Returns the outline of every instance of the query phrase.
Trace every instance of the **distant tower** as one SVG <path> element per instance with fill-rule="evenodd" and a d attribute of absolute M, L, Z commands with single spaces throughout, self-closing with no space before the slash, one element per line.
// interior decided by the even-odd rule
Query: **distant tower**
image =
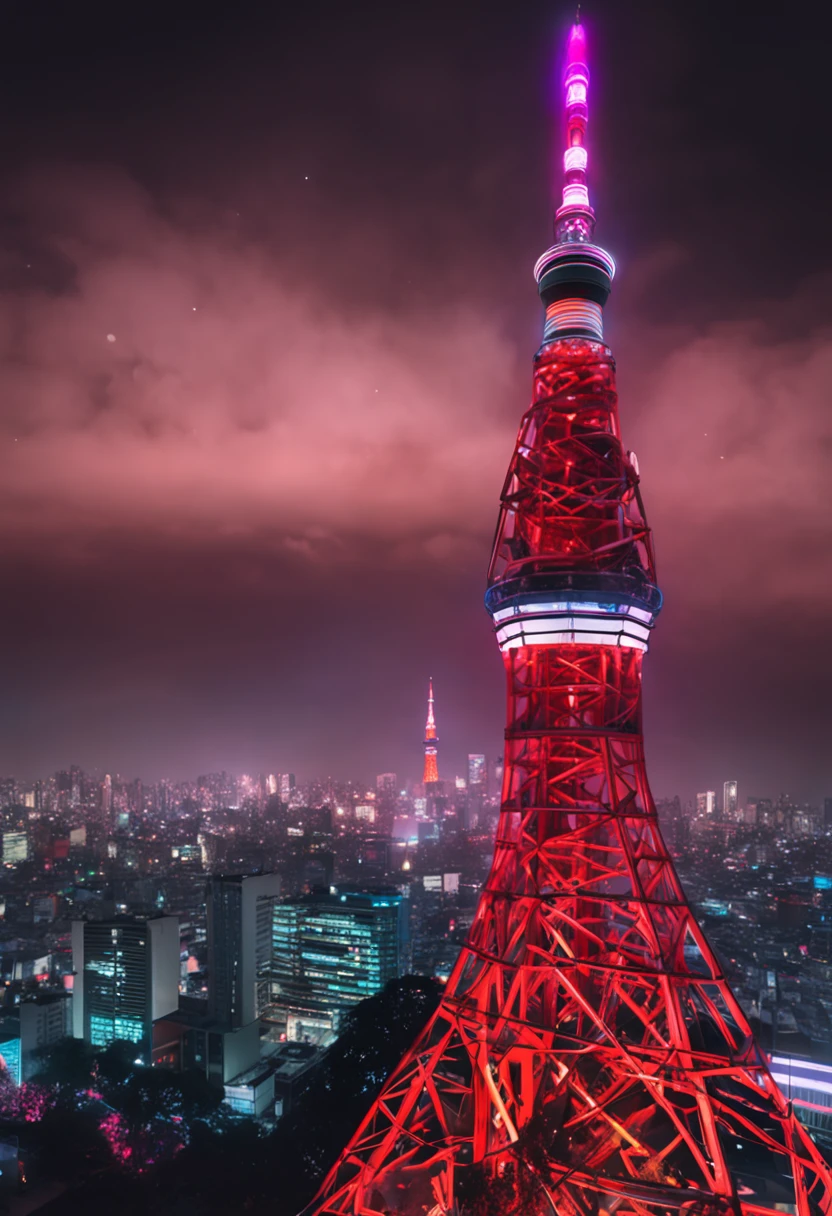
<path fill-rule="evenodd" d="M 508 1213 L 536 1216 L 762 1216 L 779 1208 L 795 1216 L 830 1216 L 832 1176 L 819 1150 L 779 1091 L 720 963 L 692 912 L 662 837 L 646 774 L 642 733 L 642 662 L 661 603 L 635 459 L 621 443 L 613 354 L 603 338 L 603 308 L 612 284 L 613 259 L 593 241 L 595 222 L 586 187 L 587 70 L 583 28 L 574 25 L 568 46 L 563 201 L 555 215 L 555 243 L 537 262 L 536 276 L 545 314 L 543 342 L 535 358 L 533 388 L 504 487 L 486 597 L 505 665 L 508 695 L 503 797 L 494 858 L 468 937 L 434 1015 L 385 1085 L 308 1210 L 318 1216 L 397 1216 Z"/>
<path fill-rule="evenodd" d="M 424 759 L 423 782 L 428 793 L 435 791 L 439 781 L 437 754 L 438 739 L 436 729 L 434 713 L 434 697 L 431 677 L 429 684 L 428 708 L 424 744 Z"/>

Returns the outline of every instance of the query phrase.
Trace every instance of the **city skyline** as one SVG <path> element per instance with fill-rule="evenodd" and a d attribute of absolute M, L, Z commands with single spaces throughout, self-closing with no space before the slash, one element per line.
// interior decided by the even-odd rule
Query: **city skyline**
<path fill-rule="evenodd" d="M 382 777 L 396 777 L 399 792 L 408 793 L 424 784 L 421 757 L 417 751 L 417 758 L 408 769 L 395 772 L 391 770 L 362 773 L 339 773 L 322 768 L 312 771 L 304 771 L 290 764 L 262 766 L 254 769 L 215 766 L 198 773 L 153 774 L 123 773 L 112 767 L 96 768 L 74 763 L 38 773 L 0 775 L 0 789 L 13 782 L 20 794 L 31 794 L 36 787 L 75 772 L 103 787 L 108 781 L 127 786 L 140 782 L 147 790 L 166 786 L 179 789 L 199 787 L 200 782 L 224 776 L 241 786 L 262 780 L 267 783 L 285 776 L 297 781 L 297 792 L 317 786 L 325 788 L 327 784 L 371 790 Z M 822 793 L 813 799 L 806 799 L 797 794 L 752 782 L 747 788 L 732 778 L 709 779 L 695 787 L 657 791 L 655 800 L 662 802 L 678 797 L 684 806 L 693 810 L 707 792 L 717 810 L 724 810 L 729 786 L 734 786 L 733 802 L 741 807 L 750 801 L 782 799 L 797 804 L 815 803 L 819 808 L 831 795 Z M 461 788 L 460 783 L 472 784 L 472 761 L 484 767 L 485 781 L 491 783 L 495 767 L 502 768 L 503 757 L 498 747 L 490 751 L 465 753 L 462 757 L 451 758 L 439 780 L 439 786 Z"/>
<path fill-rule="evenodd" d="M 3 675 L 0 726 L 0 1207 L 65 1213 L 493 1216 L 494 1212 L 575 1216 L 832 1216 L 832 707 L 826 621 L 832 611 L 829 406 L 832 164 L 825 155 L 829 14 L 812 0 L 806 9 L 595 0 L 591 12 L 552 1 L 294 6 L 146 1 L 140 9 L 13 5 L 0 52 L 0 539 Z"/>
<path fill-rule="evenodd" d="M 424 678 L 432 673 L 442 704 L 443 752 L 460 756 L 500 738 L 504 682 L 480 599 L 493 519 L 490 494 L 527 395 L 525 356 L 539 329 L 529 272 L 548 229 L 550 118 L 543 103 L 550 60 L 573 11 L 535 1 L 518 12 L 478 5 L 475 21 L 433 3 L 407 14 L 368 4 L 363 20 L 333 8 L 321 29 L 314 14 L 275 15 L 246 4 L 235 16 L 174 14 L 160 39 L 161 8 L 101 20 L 89 9 L 44 25 L 21 9 L 12 16 L 0 101 L 17 119 L 2 130 L 5 173 L 1 310 L 10 339 L 2 365 L 4 475 L 1 505 L 6 661 L 0 728 L 0 771 L 37 771 L 74 762 L 147 774 L 264 767 L 277 739 L 298 771 L 312 771 L 325 739 L 332 770 L 406 769 L 421 725 Z M 651 517 L 667 604 L 644 687 L 649 760 L 657 792 L 696 789 L 728 772 L 741 783 L 819 800 L 829 787 L 826 619 L 832 599 L 826 495 L 824 278 L 832 266 L 832 234 L 809 222 L 779 242 L 783 148 L 800 168 L 801 209 L 820 216 L 830 183 L 823 138 L 822 10 L 811 4 L 797 24 L 779 4 L 748 22 L 742 7 L 599 4 L 593 14 L 599 86 L 592 150 L 608 245 L 623 269 L 610 335 L 618 356 L 629 437 L 651 489 Z M 793 62 L 801 62 L 801 122 L 788 118 Z M 665 452 L 681 452 L 671 479 Z"/>

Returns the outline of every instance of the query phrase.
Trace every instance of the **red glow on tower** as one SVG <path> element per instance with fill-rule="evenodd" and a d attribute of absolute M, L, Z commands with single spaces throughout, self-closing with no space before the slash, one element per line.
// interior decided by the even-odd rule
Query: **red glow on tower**
<path fill-rule="evenodd" d="M 437 755 L 438 739 L 435 722 L 433 685 L 431 677 L 429 684 L 428 710 L 425 730 L 423 782 L 427 788 L 436 787 L 439 781 Z"/>
<path fill-rule="evenodd" d="M 448 1216 L 452 1213 L 578 1216 L 761 1216 L 778 1210 L 805 1216 L 832 1213 L 832 1178 L 823 1158 L 779 1091 L 714 953 L 693 915 L 662 839 L 645 769 L 641 709 L 641 665 L 661 603 L 635 459 L 621 444 L 613 356 L 603 340 L 603 313 L 615 267 L 608 253 L 592 243 L 595 223 L 586 188 L 587 67 L 583 30 L 576 26 L 570 39 L 565 81 L 567 128 L 563 200 L 555 216 L 555 242 L 534 268 L 545 313 L 543 344 L 535 357 L 532 402 L 524 417 L 503 491 L 486 597 L 506 669 L 508 701 L 503 799 L 492 867 L 469 935 L 436 1014 L 387 1083 L 308 1210 L 316 1216 Z"/>

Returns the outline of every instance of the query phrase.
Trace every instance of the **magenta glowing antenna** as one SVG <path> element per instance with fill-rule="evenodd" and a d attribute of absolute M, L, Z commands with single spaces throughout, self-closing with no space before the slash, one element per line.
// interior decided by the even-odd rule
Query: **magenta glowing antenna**
<path fill-rule="evenodd" d="M 566 121 L 566 149 L 563 156 L 564 173 L 562 203 L 556 214 L 556 240 L 561 241 L 588 240 L 593 234 L 595 223 L 594 213 L 589 202 L 587 183 L 587 152 L 585 141 L 588 118 L 587 98 L 589 81 L 585 32 L 578 19 L 579 10 L 568 41 L 564 78 Z"/>
<path fill-rule="evenodd" d="M 587 98 L 589 78 L 585 32 L 577 13 L 569 35 L 563 81 L 565 106 L 566 146 L 563 156 L 562 204 L 556 209 L 554 227 L 555 243 L 541 256 L 535 267 L 535 275 L 545 310 L 544 338 L 549 341 L 557 336 L 590 336 L 600 341 L 603 337 L 603 308 L 609 294 L 615 270 L 614 261 L 608 252 L 594 244 L 595 214 L 590 204 L 587 183 L 587 150 L 585 144 L 588 116 Z"/>

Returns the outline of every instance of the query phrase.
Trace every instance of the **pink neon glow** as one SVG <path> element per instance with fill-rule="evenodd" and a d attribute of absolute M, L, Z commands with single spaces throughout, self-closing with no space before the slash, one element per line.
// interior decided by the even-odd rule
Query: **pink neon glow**
<path fill-rule="evenodd" d="M 569 172 L 575 170 L 585 171 L 587 164 L 587 154 L 585 148 L 578 146 L 566 148 L 563 159 L 565 172 Z"/>
<path fill-rule="evenodd" d="M 569 72 L 569 68 L 576 64 L 586 65 L 586 39 L 584 30 L 582 25 L 576 23 L 572 26 L 567 51 L 567 76 Z"/>
<path fill-rule="evenodd" d="M 564 178 L 562 204 L 557 216 L 567 212 L 577 217 L 586 216 L 581 223 L 581 239 L 586 241 L 591 235 L 594 220 L 586 187 L 587 154 L 584 144 L 588 116 L 587 99 L 589 72 L 586 62 L 586 40 L 583 27 L 577 23 L 572 27 L 568 43 L 564 78 L 566 121 L 566 152 L 564 156 Z"/>
<path fill-rule="evenodd" d="M 564 185 L 563 196 L 563 204 L 566 206 L 579 206 L 588 207 L 589 203 L 587 187 L 582 182 Z"/>

